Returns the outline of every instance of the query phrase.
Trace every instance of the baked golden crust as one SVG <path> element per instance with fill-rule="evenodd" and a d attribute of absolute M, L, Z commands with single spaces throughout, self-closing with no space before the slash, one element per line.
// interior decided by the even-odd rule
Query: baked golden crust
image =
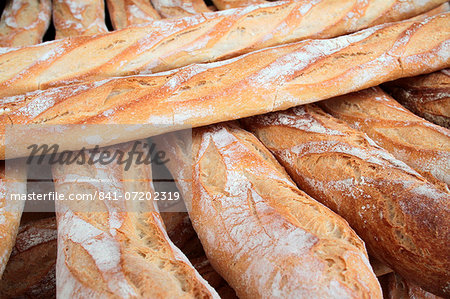
<path fill-rule="evenodd" d="M 431 123 L 415 115 L 406 109 L 379 88 L 375 87 L 358 92 L 345 95 L 320 102 L 319 105 L 326 111 L 335 117 L 345 121 L 352 127 L 364 132 L 379 145 L 398 159 L 404 162 L 417 171 L 430 181 L 439 185 L 444 191 L 449 192 L 446 185 L 450 184 L 450 130 Z M 445 184 L 440 184 L 441 180 Z"/>
<path fill-rule="evenodd" d="M 239 9 L 207 13 L 179 19 L 156 21 L 146 26 L 130 28 L 91 37 L 82 37 L 60 40 L 18 50 L 0 51 L 0 63 L 2 67 L 0 74 L 0 96 L 15 95 L 34 90 L 86 80 L 117 76 L 163 71 L 199 62 L 215 61 L 271 46 L 312 38 L 328 38 L 352 32 L 388 21 L 402 20 L 414 13 L 418 13 L 445 1 L 425 0 L 414 6 L 404 6 L 401 11 L 384 6 L 385 0 L 360 1 L 354 0 L 324 1 L 312 7 L 306 2 L 279 2 Z M 438 29 L 431 23 L 421 29 L 412 27 L 411 50 L 424 55 L 415 58 L 417 72 L 431 72 L 424 62 L 428 61 L 429 50 L 434 48 L 438 42 L 448 38 L 449 32 L 440 29 L 450 27 L 443 19 Z M 392 36 L 385 32 L 387 42 L 392 41 Z M 365 5 L 355 7 L 356 2 Z M 400 49 L 404 48 L 405 44 L 400 44 Z M 365 55 L 370 50 L 365 48 Z M 398 0 L 399 4 L 407 2 Z"/>
<path fill-rule="evenodd" d="M 246 125 L 279 160 L 300 188 L 345 218 L 365 242 L 370 253 L 401 275 L 426 289 L 439 294 L 448 294 L 448 289 L 450 262 L 448 258 L 450 234 L 450 195 L 434 186 L 412 169 L 378 146 L 363 133 L 351 128 L 344 122 L 334 118 L 316 106 L 312 105 L 304 105 L 287 111 L 258 116 L 244 120 Z"/>
<path fill-rule="evenodd" d="M 207 12 L 211 12 L 212 11 L 208 8 L 203 0 L 151 0 L 152 3 L 156 10 L 164 18 L 178 18 L 182 17 L 191 16 Z"/>
<path fill-rule="evenodd" d="M 104 297 L 115 298 L 119 297 L 144 298 L 220 298 L 217 294 L 195 270 L 179 249 L 175 247 L 166 234 L 161 218 L 152 201 L 121 200 L 120 201 L 98 200 L 83 202 L 56 202 L 58 230 L 57 297 L 68 298 Z M 53 168 L 55 191 L 65 195 L 74 194 L 95 194 L 95 192 L 116 192 L 124 197 L 126 192 L 153 192 L 150 166 L 133 164 L 126 171 L 123 164 L 113 163 L 106 165 L 86 165 L 58 165 Z M 110 149 L 128 152 L 131 148 L 132 144 L 124 144 Z"/>
<path fill-rule="evenodd" d="M 384 88 L 398 101 L 407 108 L 416 114 L 428 120 L 446 128 L 450 130 L 450 69 L 445 69 L 431 74 L 397 80 L 383 85 Z"/>
<path fill-rule="evenodd" d="M 3 11 L 0 22 L 0 47 L 18 47 L 37 44 L 41 42 L 44 35 L 50 23 L 51 15 L 51 4 L 50 0 L 11 0 Z"/>
<path fill-rule="evenodd" d="M 149 1 L 145 0 L 106 0 L 108 9 L 112 24 L 114 29 L 117 30 L 140 24 L 148 23 L 161 18 L 157 12 L 152 6 Z"/>
<path fill-rule="evenodd" d="M 56 39 L 73 36 L 86 35 L 108 32 L 105 22 L 104 1 L 102 0 L 53 0 L 53 20 L 56 32 Z"/>
<path fill-rule="evenodd" d="M 239 298 L 259 298 L 263 297 L 300 298 L 307 296 L 318 298 L 381 298 L 380 287 L 368 261 L 364 245 L 344 220 L 298 189 L 267 149 L 251 134 L 241 129 L 235 124 L 221 124 L 193 130 L 192 147 L 178 132 L 158 137 L 156 141 L 159 148 L 165 151 L 169 161 L 167 166 L 173 175 L 186 202 L 191 220 L 211 264 L 236 292 Z"/>

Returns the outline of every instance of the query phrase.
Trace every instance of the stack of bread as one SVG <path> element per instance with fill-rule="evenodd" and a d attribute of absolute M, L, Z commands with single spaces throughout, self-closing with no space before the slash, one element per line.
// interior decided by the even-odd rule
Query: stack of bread
<path fill-rule="evenodd" d="M 449 3 L 441 0 L 299 0 L 295 1 L 225 0 L 10 0 L 5 4 L 0 22 L 0 160 L 0 211 L 0 298 L 429 298 L 450 297 L 450 13 Z M 8 140 L 8 130 L 15 127 L 26 128 L 35 125 L 58 126 L 58 145 L 60 151 L 78 151 L 93 147 L 84 134 L 95 134 L 95 145 L 113 151 L 131 151 L 137 140 L 151 139 L 168 157 L 166 165 L 183 197 L 186 212 L 163 212 L 155 201 L 117 201 L 55 202 L 55 213 L 23 213 L 25 202 L 12 202 L 10 193 L 27 193 L 28 130 L 17 131 L 13 145 Z M 135 162 L 131 165 L 76 163 L 52 166 L 52 188 L 60 194 L 134 193 L 157 194 L 151 166 Z M 41 130 L 34 133 L 43 144 L 54 144 L 54 130 Z M 114 124 L 133 125 L 119 131 Z"/>

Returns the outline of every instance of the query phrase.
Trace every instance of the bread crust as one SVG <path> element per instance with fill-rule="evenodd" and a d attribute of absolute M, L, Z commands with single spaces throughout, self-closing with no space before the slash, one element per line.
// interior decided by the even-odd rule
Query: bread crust
<path fill-rule="evenodd" d="M 233 287 L 239 298 L 270 298 L 274 296 L 284 298 L 301 298 L 305 296 L 317 298 L 381 298 L 378 282 L 369 264 L 364 245 L 344 220 L 299 190 L 268 150 L 251 134 L 233 124 L 220 124 L 212 126 L 194 129 L 191 146 L 177 132 L 155 138 L 160 149 L 164 150 L 169 160 L 168 167 L 175 179 L 188 207 L 190 218 L 209 260 L 216 271 Z"/>
<path fill-rule="evenodd" d="M 182 17 L 191 16 L 207 12 L 211 12 L 212 11 L 208 8 L 203 0 L 151 0 L 153 5 L 160 15 L 164 18 L 178 18 Z"/>
<path fill-rule="evenodd" d="M 0 283 L 0 298 L 56 298 L 56 287 L 55 275 L 57 236 L 56 219 L 54 217 L 34 221 L 20 227 L 12 253 Z"/>
<path fill-rule="evenodd" d="M 428 120 L 446 128 L 450 130 L 450 69 L 446 69 L 426 75 L 409 78 L 405 78 L 384 84 L 383 88 L 389 92 L 392 96 L 408 109 L 414 113 Z"/>
<path fill-rule="evenodd" d="M 157 11 L 153 8 L 149 1 L 145 0 L 106 0 L 107 5 L 112 24 L 114 29 L 117 30 L 140 24 L 149 23 L 153 21 L 161 18 Z"/>
<path fill-rule="evenodd" d="M 53 20 L 56 32 L 56 39 L 59 39 L 72 36 L 87 35 L 108 32 L 105 22 L 104 1 L 102 0 L 79 0 L 75 1 L 71 0 L 53 0 Z"/>
<path fill-rule="evenodd" d="M 393 7 L 385 0 L 360 1 L 354 0 L 323 1 L 313 7 L 305 2 L 278 2 L 238 9 L 200 14 L 195 16 L 171 20 L 156 21 L 146 26 L 129 28 L 92 37 L 79 37 L 50 42 L 37 46 L 16 50 L 0 51 L 0 63 L 2 67 L 0 74 L 0 96 L 15 95 L 34 90 L 87 80 L 118 76 L 164 71 L 195 63 L 219 60 L 267 47 L 293 42 L 310 38 L 328 38 L 345 34 L 385 22 L 403 20 L 413 14 L 423 12 L 445 1 L 431 0 L 419 1 L 415 6 L 403 6 L 407 1 L 395 1 L 398 5 Z M 424 52 L 420 59 L 424 60 L 428 55 L 428 50 L 436 44 L 429 39 L 435 36 L 438 40 L 448 33 L 441 28 L 448 28 L 448 24 L 442 24 L 439 28 L 434 28 L 431 34 L 423 35 L 424 43 L 417 45 L 415 40 L 412 45 Z M 417 70 L 424 64 L 417 61 Z M 430 72 L 426 66 L 422 72 Z"/>
<path fill-rule="evenodd" d="M 401 275 L 428 290 L 438 294 L 448 294 L 450 277 L 449 247 L 450 233 L 450 195 L 429 182 L 408 166 L 378 146 L 363 133 L 351 128 L 344 122 L 333 117 L 314 105 L 306 105 L 282 112 L 259 116 L 244 120 L 244 122 L 279 160 L 300 188 L 346 219 L 365 242 L 371 254 Z"/>
<path fill-rule="evenodd" d="M 161 218 L 152 201 L 125 201 L 95 200 L 86 202 L 56 202 L 58 229 L 57 293 L 58 297 L 67 298 L 105 297 L 160 298 L 220 298 L 217 294 L 195 270 L 179 249 L 175 247 L 166 234 Z M 58 165 L 53 168 L 55 191 L 65 194 L 94 194 L 94 192 L 117 192 L 124 196 L 125 192 L 153 192 L 150 166 L 141 164 L 137 165 L 133 163 L 127 171 L 124 164 L 113 163 L 106 165 L 86 165 Z M 131 148 L 132 144 L 125 144 L 111 148 L 128 152 Z"/>
<path fill-rule="evenodd" d="M 443 128 L 413 114 L 384 92 L 378 86 L 358 92 L 345 95 L 320 102 L 319 105 L 326 111 L 335 117 L 347 122 L 352 127 L 364 132 L 379 145 L 398 159 L 404 162 L 417 171 L 430 181 L 439 185 L 444 191 L 448 192 L 448 184 L 450 184 L 450 130 Z M 441 180 L 446 184 L 440 184 Z"/>
<path fill-rule="evenodd" d="M 50 0 L 11 0 L 3 11 L 0 22 L 0 47 L 18 47 L 37 44 L 41 42 L 44 35 L 50 23 L 51 15 L 51 4 Z"/>

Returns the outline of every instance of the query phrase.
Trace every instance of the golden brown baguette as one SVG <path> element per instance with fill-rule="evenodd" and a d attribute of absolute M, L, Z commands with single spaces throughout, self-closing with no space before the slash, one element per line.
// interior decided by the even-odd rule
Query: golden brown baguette
<path fill-rule="evenodd" d="M 211 11 L 206 5 L 203 0 L 150 0 L 158 13 L 164 18 L 178 18 L 183 17 L 190 16 Z"/>
<path fill-rule="evenodd" d="M 1 280 L 0 281 L 0 298 L 56 298 L 55 266 L 56 264 L 57 239 L 56 219 L 52 218 L 42 219 L 20 227 L 14 248 Z"/>
<path fill-rule="evenodd" d="M 0 96 L 15 95 L 30 91 L 84 80 L 99 79 L 107 77 L 164 71 L 198 62 L 219 60 L 266 47 L 312 38 L 328 38 L 352 32 L 381 23 L 401 20 L 432 8 L 446 1 L 436 0 L 416 0 L 412 5 L 406 1 L 371 0 L 362 2 L 355 0 L 333 1 L 325 0 L 312 7 L 309 2 L 279 2 L 239 9 L 208 13 L 179 19 L 156 21 L 147 26 L 135 27 L 92 37 L 80 37 L 45 43 L 38 46 L 0 52 Z M 411 46 L 406 47 L 412 51 L 417 50 L 417 54 L 423 52 L 421 57 L 415 59 L 422 59 L 430 55 L 429 51 L 449 37 L 447 21 L 443 17 L 437 30 L 433 22 L 422 28 L 412 28 L 403 35 L 412 34 Z M 391 34 L 385 32 L 386 43 L 381 42 L 380 50 L 390 42 L 395 42 Z M 370 52 L 361 52 L 361 56 L 369 56 Z M 424 63 L 416 63 L 416 68 L 420 69 Z M 430 72 L 426 66 L 422 72 Z M 382 69 L 381 60 L 378 64 Z"/>
<path fill-rule="evenodd" d="M 3 141 L 6 124 L 148 124 L 125 133 L 114 132 L 115 127 L 105 127 L 94 133 L 100 137 L 99 145 L 108 145 L 147 137 L 182 128 L 193 127 L 275 111 L 363 89 L 397 78 L 435 70 L 450 65 L 449 33 L 440 28 L 450 28 L 450 14 L 444 14 L 429 19 L 424 22 L 403 22 L 375 27 L 354 34 L 331 39 L 307 41 L 265 49 L 220 62 L 205 64 L 196 64 L 168 72 L 151 75 L 123 77 L 33 92 L 25 95 L 1 99 L 0 134 Z M 76 150 L 86 145 L 85 136 L 74 127 L 59 128 L 71 139 L 58 139 L 60 149 Z M 29 155 L 28 144 L 30 132 L 24 130 L 24 137 L 17 133 L 17 141 L 11 151 L 9 158 Z M 42 143 L 54 145 L 53 134 L 36 133 Z M 4 146 L 0 146 L 0 158 L 4 156 Z"/>
<path fill-rule="evenodd" d="M 13 194 L 17 194 L 21 195 L 26 193 L 26 182 L 27 178 L 25 165 L 19 162 L 15 165 L 7 164 L 7 171 L 5 170 L 5 161 L 0 161 L 0 280 L 4 271 L 16 239 L 17 234 L 24 205 L 24 201 L 18 200 L 13 200 L 11 196 Z M 14 163 L 10 161 L 7 163 Z"/>
<path fill-rule="evenodd" d="M 63 298 L 133 297 L 140 298 L 220 298 L 217 294 L 195 270 L 179 249 L 175 247 L 166 234 L 161 218 L 154 206 L 153 200 L 140 201 L 134 200 L 101 200 L 97 196 L 97 200 L 76 202 L 66 201 L 57 201 L 58 245 L 58 256 L 56 272 L 58 297 Z M 153 192 L 151 177 L 151 170 L 148 165 L 132 163 L 127 171 L 125 165 L 114 162 L 107 165 L 89 164 L 56 165 L 53 169 L 55 184 L 55 190 L 68 198 L 69 194 L 101 194 L 98 192 L 116 192 L 124 197 L 126 192 Z M 113 151 L 119 149 L 126 153 L 130 151 L 132 144 L 128 143 L 109 149 Z"/>
<path fill-rule="evenodd" d="M 50 23 L 51 15 L 51 4 L 50 0 L 13 0 L 8 3 L 3 11 L 0 22 L 0 47 L 19 47 L 27 45 L 32 45 L 40 43 Z"/>
<path fill-rule="evenodd" d="M 53 0 L 53 20 L 56 32 L 56 39 L 72 36 L 83 35 L 90 35 L 99 33 L 108 32 L 105 22 L 104 4 L 103 0 Z"/>
<path fill-rule="evenodd" d="M 408 166 L 378 146 L 363 133 L 352 128 L 313 105 L 305 105 L 287 111 L 259 116 L 243 120 L 246 125 L 275 155 L 301 189 L 327 206 L 347 220 L 351 226 L 365 242 L 370 253 L 398 273 L 428 290 L 442 294 L 450 291 L 447 286 L 450 280 L 449 242 L 450 238 L 450 194 L 437 188 Z"/>
<path fill-rule="evenodd" d="M 267 3 L 267 1 L 263 0 L 213 0 L 214 5 L 220 10 L 228 9 L 232 8 L 243 7 L 251 5 Z"/>
<path fill-rule="evenodd" d="M 164 150 L 169 159 L 168 167 L 175 179 L 185 199 L 191 220 L 211 264 L 236 292 L 239 298 L 302 298 L 306 296 L 314 298 L 381 298 L 380 288 L 368 260 L 363 243 L 343 219 L 298 189 L 267 149 L 251 134 L 232 124 L 221 124 L 193 130 L 191 146 L 183 134 L 177 132 L 155 138 L 160 149 Z"/>
<path fill-rule="evenodd" d="M 426 75 L 409 78 L 405 78 L 384 84 L 383 88 L 389 92 L 392 96 L 408 109 L 420 116 L 443 127 L 450 129 L 450 69 L 445 69 L 440 71 Z"/>
<path fill-rule="evenodd" d="M 152 22 L 154 20 L 160 19 L 160 16 L 152 6 L 149 0 L 106 0 L 109 13 L 113 27 L 116 30 L 122 29 L 134 25 Z"/>
<path fill-rule="evenodd" d="M 402 277 L 395 273 L 391 273 L 379 279 L 382 286 L 384 297 L 386 299 L 439 299 L 442 298 L 426 291 L 419 287 L 403 279 Z"/>
<path fill-rule="evenodd" d="M 398 159 L 404 162 L 417 171 L 430 181 L 440 185 L 443 190 L 448 191 L 446 184 L 450 184 L 450 131 L 415 115 L 402 106 L 378 87 L 375 87 L 358 92 L 345 95 L 320 102 L 319 104 L 325 111 L 338 118 L 345 121 L 352 127 L 364 132 L 379 145 Z M 445 183 L 441 185 L 440 180 Z"/>

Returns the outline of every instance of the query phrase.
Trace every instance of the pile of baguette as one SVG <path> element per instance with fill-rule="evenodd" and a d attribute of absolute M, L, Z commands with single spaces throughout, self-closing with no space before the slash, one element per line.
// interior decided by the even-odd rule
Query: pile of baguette
<path fill-rule="evenodd" d="M 0 171 L 0 298 L 425 298 L 450 298 L 450 7 L 446 0 L 297 0 L 292 1 L 238 0 L 10 0 L 5 4 L 0 21 L 0 159 L 19 159 L 27 156 L 27 130 L 8 149 L 7 132 L 10 127 L 28 125 L 104 124 L 105 131 L 96 131 L 96 145 L 129 152 L 137 140 L 150 139 L 169 157 L 167 165 L 189 212 L 161 212 L 156 201 L 55 202 L 55 213 L 23 213 L 25 203 L 9 201 L 7 193 L 27 193 L 29 168 L 22 163 L 13 164 L 2 161 Z M 74 164 L 52 166 L 52 189 L 63 194 L 92 194 L 96 192 L 156 192 L 151 165 L 135 163 L 128 168 L 120 165 Z M 58 137 L 59 150 L 77 151 L 93 145 L 72 126 L 61 126 Z M 116 131 L 108 124 L 133 124 L 135 130 Z M 44 143 L 52 143 L 55 134 L 43 131 L 38 137 Z"/>

